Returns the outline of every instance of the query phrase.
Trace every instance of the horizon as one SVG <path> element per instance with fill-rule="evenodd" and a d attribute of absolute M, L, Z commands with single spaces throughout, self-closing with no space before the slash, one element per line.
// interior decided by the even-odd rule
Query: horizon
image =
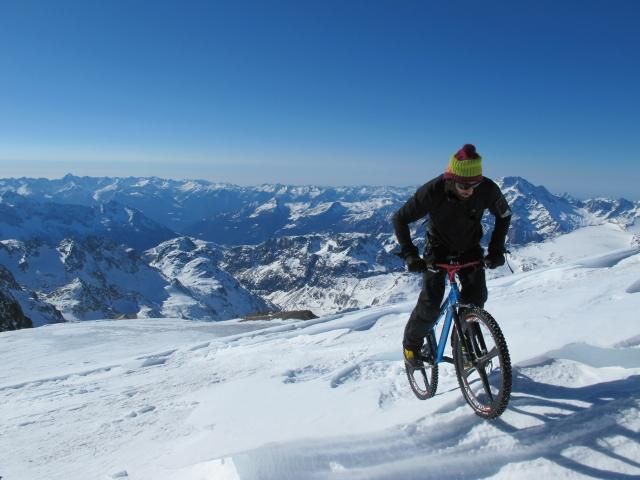
<path fill-rule="evenodd" d="M 53 178 L 70 171 L 89 176 L 193 178 L 232 184 L 419 185 L 443 172 L 451 155 L 467 142 L 477 145 L 487 177 L 521 176 L 533 183 L 580 198 L 638 198 L 640 167 L 630 153 L 639 136 L 636 113 L 640 108 L 640 93 L 634 82 L 640 73 L 639 40 L 634 22 L 640 12 L 640 3 L 628 0 L 607 4 L 596 0 L 515 4 L 505 0 L 485 5 L 466 0 L 454 4 L 339 1 L 304 3 L 282 0 L 267 3 L 256 1 L 131 2 L 11 0 L 0 4 L 0 106 L 0 172 L 8 177 Z"/>

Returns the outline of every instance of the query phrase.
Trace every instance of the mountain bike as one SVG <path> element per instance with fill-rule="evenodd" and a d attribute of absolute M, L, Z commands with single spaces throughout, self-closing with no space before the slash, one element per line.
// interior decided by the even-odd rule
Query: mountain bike
<path fill-rule="evenodd" d="M 438 385 L 438 365 L 443 362 L 454 364 L 458 382 L 465 400 L 478 416 L 487 419 L 494 419 L 501 415 L 507 407 L 510 398 L 512 383 L 512 374 L 510 357 L 505 339 L 497 322 L 488 312 L 474 305 L 459 303 L 460 295 L 456 273 L 465 268 L 484 268 L 480 261 L 476 261 L 462 264 L 454 263 L 439 263 L 434 266 L 447 272 L 446 282 L 449 288 L 448 294 L 440 309 L 439 315 L 434 326 L 426 336 L 420 355 L 423 364 L 422 368 L 414 368 L 405 363 L 406 371 L 410 385 L 417 398 L 425 400 L 434 396 Z M 444 355 L 446 344 L 452 324 L 451 341 L 452 358 Z M 442 318 L 444 322 L 437 342 L 436 333 Z"/>

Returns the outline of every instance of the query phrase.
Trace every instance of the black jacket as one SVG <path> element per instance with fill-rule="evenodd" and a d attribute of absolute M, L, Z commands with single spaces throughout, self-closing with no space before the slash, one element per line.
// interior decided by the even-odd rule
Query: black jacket
<path fill-rule="evenodd" d="M 481 184 L 476 187 L 471 198 L 460 200 L 451 189 L 452 185 L 441 175 L 423 185 L 393 216 L 393 221 L 396 237 L 401 247 L 401 254 L 405 259 L 409 254 L 418 254 L 418 249 L 413 243 L 410 236 L 409 224 L 429 215 L 425 254 L 431 260 L 441 261 L 450 256 L 459 256 L 464 262 L 483 258 L 483 251 L 480 244 L 483 233 L 481 222 L 482 216 L 487 208 L 495 217 L 495 224 L 489 245 L 489 252 L 504 252 L 504 245 L 511 218 L 511 211 L 506 200 L 496 183 L 485 177 Z"/>

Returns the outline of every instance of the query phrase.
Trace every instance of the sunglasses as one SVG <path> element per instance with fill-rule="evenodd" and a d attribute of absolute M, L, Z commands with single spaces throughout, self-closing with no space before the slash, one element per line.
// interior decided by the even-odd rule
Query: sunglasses
<path fill-rule="evenodd" d="M 482 182 L 468 183 L 464 183 L 456 182 L 456 186 L 460 189 L 463 190 L 467 190 L 474 189 Z"/>

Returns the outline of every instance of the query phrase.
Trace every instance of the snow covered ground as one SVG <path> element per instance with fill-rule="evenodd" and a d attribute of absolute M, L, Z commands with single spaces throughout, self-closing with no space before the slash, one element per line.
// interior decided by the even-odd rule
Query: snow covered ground
<path fill-rule="evenodd" d="M 535 263 L 539 268 L 490 280 L 488 309 L 497 318 L 507 338 L 514 366 L 514 386 L 510 407 L 497 421 L 483 421 L 464 403 L 451 367 L 441 366 L 438 394 L 428 401 L 418 401 L 408 387 L 399 349 L 403 327 L 414 301 L 323 317 L 312 321 L 207 323 L 166 319 L 98 321 L 56 325 L 0 334 L 0 474 L 6 480 L 105 479 L 166 480 L 283 479 L 626 478 L 640 478 L 640 249 L 629 247 L 629 237 L 604 236 L 585 230 L 575 236 L 514 256 Z"/>

